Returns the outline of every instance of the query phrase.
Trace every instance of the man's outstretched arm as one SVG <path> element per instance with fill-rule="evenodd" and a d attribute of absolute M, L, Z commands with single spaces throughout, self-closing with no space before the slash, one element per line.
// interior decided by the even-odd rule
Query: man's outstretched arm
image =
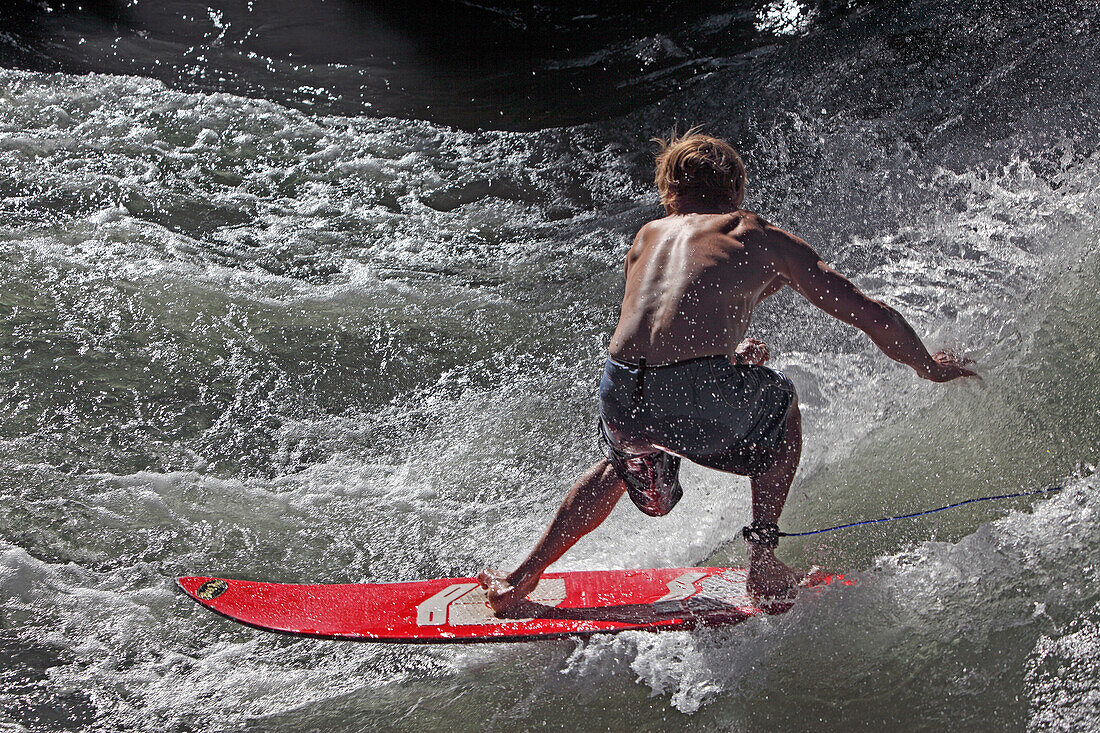
<path fill-rule="evenodd" d="M 810 246 L 802 240 L 774 227 L 768 228 L 775 244 L 782 275 L 790 286 L 812 303 L 831 315 L 864 331 L 882 352 L 891 358 L 914 368 L 921 377 L 942 383 L 959 377 L 976 376 L 976 372 L 964 366 L 970 362 L 943 351 L 931 355 L 909 323 L 896 311 L 887 305 L 866 296 L 847 279 L 824 262 Z"/>

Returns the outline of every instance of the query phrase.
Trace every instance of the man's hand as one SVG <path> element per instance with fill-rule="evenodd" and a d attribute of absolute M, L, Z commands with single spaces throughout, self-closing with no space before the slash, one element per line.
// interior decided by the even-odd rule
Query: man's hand
<path fill-rule="evenodd" d="M 972 359 L 961 357 L 949 351 L 941 350 L 931 356 L 933 362 L 921 376 L 934 382 L 945 382 L 964 377 L 975 377 L 981 379 L 977 372 L 965 366 L 974 363 Z"/>
<path fill-rule="evenodd" d="M 770 356 L 767 346 L 763 341 L 752 338 L 746 338 L 735 348 L 735 355 L 740 363 L 745 363 L 758 365 L 762 365 L 767 362 Z"/>

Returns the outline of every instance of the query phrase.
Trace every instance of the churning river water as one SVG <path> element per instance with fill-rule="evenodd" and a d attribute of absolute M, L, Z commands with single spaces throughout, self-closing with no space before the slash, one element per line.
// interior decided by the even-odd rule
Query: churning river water
<path fill-rule="evenodd" d="M 9 61 L 0 82 L 0 729 L 121 731 L 494 730 L 1083 730 L 1100 728 L 1100 449 L 1100 8 L 1095 1 L 808 4 L 783 0 L 738 4 L 649 27 L 515 70 L 557 80 L 554 95 L 477 92 L 477 67 L 431 98 L 428 72 L 405 76 L 407 96 L 386 97 L 385 64 L 281 66 L 270 58 L 227 71 L 232 44 L 279 23 L 194 5 L 174 73 L 143 73 L 177 51 L 146 33 L 74 31 L 54 41 L 0 33 Z M 264 634 L 209 613 L 174 589 L 175 576 L 196 574 L 290 582 L 371 582 L 471 574 L 488 565 L 512 567 L 538 537 L 573 478 L 596 459 L 595 387 L 622 293 L 621 259 L 637 227 L 658 214 L 649 137 L 697 123 L 739 145 L 749 169 L 748 207 L 806 239 L 861 287 L 904 312 L 931 346 L 957 348 L 975 358 L 984 380 L 935 386 L 879 354 L 863 335 L 818 313 L 789 291 L 765 303 L 751 328 L 798 387 L 806 424 L 804 458 L 781 524 L 790 532 L 927 508 L 975 496 L 1064 485 L 1048 498 L 977 504 L 923 518 L 785 541 L 779 554 L 790 564 L 850 571 L 859 585 L 831 590 L 785 614 L 722 629 L 485 646 L 413 647 L 329 642 Z M 750 511 L 747 480 L 686 465 L 684 500 L 669 517 L 652 521 L 626 503 L 557 565 L 561 570 L 744 563 L 739 531 Z M 141 58 L 130 74 L 111 47 Z M 355 71 L 360 96 L 341 93 Z"/>

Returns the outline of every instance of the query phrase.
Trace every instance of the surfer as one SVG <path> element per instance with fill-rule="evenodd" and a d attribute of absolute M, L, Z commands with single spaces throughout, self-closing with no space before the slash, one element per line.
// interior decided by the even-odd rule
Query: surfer
<path fill-rule="evenodd" d="M 763 366 L 770 356 L 764 342 L 744 337 L 755 306 L 787 285 L 825 312 L 864 331 L 887 356 L 913 368 L 920 377 L 938 382 L 976 375 L 966 365 L 972 362 L 942 350 L 931 355 L 911 326 L 892 308 L 863 294 L 801 239 L 740 208 L 745 195 L 746 178 L 742 161 L 728 142 L 693 131 L 659 141 L 655 180 L 667 216 L 643 225 L 627 254 L 625 295 L 600 386 L 600 433 L 608 456 L 588 470 L 568 492 L 553 521 L 527 558 L 510 574 L 487 569 L 478 576 L 495 611 L 501 613 L 528 596 L 546 568 L 606 518 L 625 491 L 647 516 L 667 515 L 683 494 L 677 477 L 681 457 L 711 468 L 751 477 L 752 523 L 741 531 L 748 542 L 748 591 L 754 599 L 777 610 L 788 608 L 798 579 L 794 572 L 775 557 L 779 518 L 799 461 L 803 438 L 795 388 L 787 376 Z"/>

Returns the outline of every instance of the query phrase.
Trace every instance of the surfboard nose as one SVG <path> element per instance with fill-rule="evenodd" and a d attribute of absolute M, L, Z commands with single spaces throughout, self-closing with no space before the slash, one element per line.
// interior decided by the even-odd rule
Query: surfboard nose
<path fill-rule="evenodd" d="M 181 577 L 176 580 L 178 586 L 186 593 L 195 600 L 203 603 L 207 603 L 214 600 L 223 594 L 229 587 L 228 581 L 219 578 L 197 577 Z"/>

